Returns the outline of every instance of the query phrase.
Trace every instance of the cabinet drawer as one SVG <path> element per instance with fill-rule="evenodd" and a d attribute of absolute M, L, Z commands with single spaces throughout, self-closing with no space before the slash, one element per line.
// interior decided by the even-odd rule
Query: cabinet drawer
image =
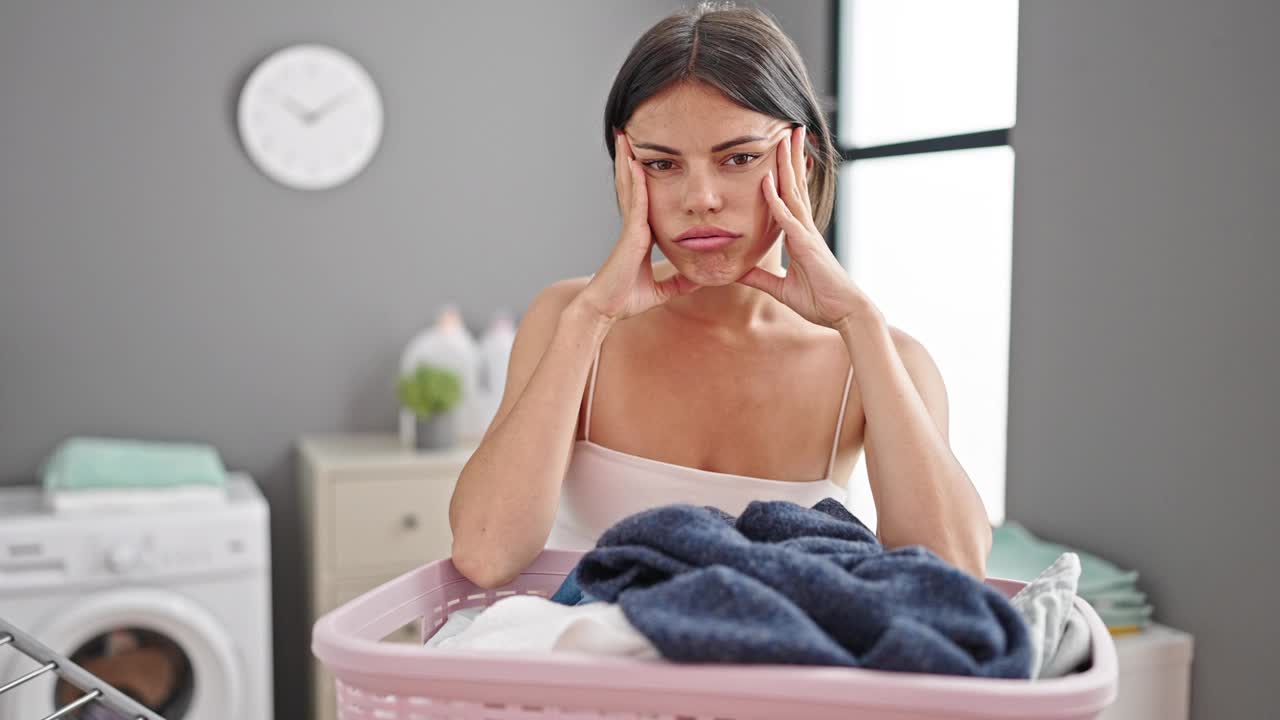
<path fill-rule="evenodd" d="M 445 558 L 451 554 L 452 539 L 448 521 L 448 508 L 459 468 L 424 469 L 406 467 L 380 469 L 376 471 L 343 470 L 335 473 L 332 485 L 333 501 L 333 556 L 336 575 L 403 572 L 428 562 Z"/>

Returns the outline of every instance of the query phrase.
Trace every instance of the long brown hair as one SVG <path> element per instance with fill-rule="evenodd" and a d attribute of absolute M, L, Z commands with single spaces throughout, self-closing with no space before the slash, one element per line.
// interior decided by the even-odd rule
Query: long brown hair
<path fill-rule="evenodd" d="M 711 85 L 742 107 L 788 122 L 806 126 L 806 150 L 815 162 L 809 177 L 809 191 L 813 206 L 813 218 L 820 232 L 826 230 L 833 212 L 838 160 L 831 133 L 798 50 L 767 12 L 753 7 L 737 7 L 731 2 L 702 2 L 695 6 L 675 13 L 659 21 L 638 39 L 618 72 L 606 102 L 604 117 L 605 142 L 611 160 L 615 157 L 614 128 L 622 129 L 638 106 L 673 83 L 695 81 Z"/>

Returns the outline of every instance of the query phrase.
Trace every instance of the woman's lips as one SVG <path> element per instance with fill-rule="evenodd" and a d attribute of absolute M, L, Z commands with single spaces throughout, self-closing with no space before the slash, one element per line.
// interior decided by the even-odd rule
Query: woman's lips
<path fill-rule="evenodd" d="M 711 236 L 690 238 L 689 239 L 677 241 L 677 245 L 683 248 L 700 251 L 708 251 L 720 249 L 726 247 L 734 242 L 740 236 L 716 235 Z"/>

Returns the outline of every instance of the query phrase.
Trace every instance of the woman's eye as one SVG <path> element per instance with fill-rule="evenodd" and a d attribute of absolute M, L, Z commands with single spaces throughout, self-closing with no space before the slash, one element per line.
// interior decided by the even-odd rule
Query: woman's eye
<path fill-rule="evenodd" d="M 760 156 L 759 154 L 749 153 L 740 153 L 730 156 L 726 161 L 728 164 L 739 167 L 748 165 Z M 663 171 L 673 169 L 674 165 L 673 161 L 665 159 L 656 159 L 654 160 L 642 161 L 644 165 L 652 170 Z"/>
<path fill-rule="evenodd" d="M 668 167 L 658 167 L 658 164 L 663 163 L 671 164 L 670 160 L 661 159 L 655 160 L 645 161 L 643 164 L 652 169 L 657 170 L 664 170 L 671 169 Z"/>

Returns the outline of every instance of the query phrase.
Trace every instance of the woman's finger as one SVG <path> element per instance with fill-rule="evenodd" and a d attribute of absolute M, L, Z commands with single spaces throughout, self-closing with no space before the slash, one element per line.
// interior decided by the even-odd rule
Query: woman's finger
<path fill-rule="evenodd" d="M 803 215 L 804 209 L 800 203 L 798 191 L 796 184 L 791 138 L 792 132 L 788 134 L 782 141 L 777 154 L 777 162 L 779 193 L 783 201 L 794 216 L 799 217 Z"/>
<path fill-rule="evenodd" d="M 647 186 L 646 179 L 641 166 L 637 160 L 628 160 L 630 176 L 630 185 L 632 189 L 631 208 L 633 217 L 631 219 L 634 224 L 647 224 Z"/>
<path fill-rule="evenodd" d="M 793 152 L 791 148 L 790 136 L 783 141 L 784 146 L 778 161 L 780 166 L 779 174 L 788 178 L 779 182 L 779 194 L 786 206 L 798 223 L 805 231 L 801 233 L 796 233 L 796 242 L 803 242 L 802 236 L 806 239 L 811 233 L 816 234 L 813 224 L 811 211 L 804 203 L 795 174 L 795 167 L 792 161 Z"/>
<path fill-rule="evenodd" d="M 739 278 L 737 282 L 763 291 L 781 301 L 784 278 L 773 274 L 757 266 L 751 268 L 746 274 Z"/>
<path fill-rule="evenodd" d="M 621 170 L 623 157 L 622 146 L 622 135 L 618 130 L 613 130 L 615 142 L 614 149 L 614 173 L 615 185 L 620 189 L 622 178 Z"/>
<path fill-rule="evenodd" d="M 798 188 L 799 199 L 809 216 L 812 217 L 812 206 L 809 195 L 807 172 L 806 154 L 807 142 L 807 129 L 801 124 L 796 143 L 794 165 Z"/>
<path fill-rule="evenodd" d="M 623 235 L 629 239 L 626 244 L 632 263 L 647 261 L 655 241 L 652 230 L 648 224 L 648 205 L 646 177 L 638 160 L 629 160 L 630 184 L 633 193 L 630 199 L 630 213 L 625 221 L 627 225 Z"/>
<path fill-rule="evenodd" d="M 782 228 L 785 234 L 788 247 L 797 242 L 806 232 L 806 228 L 792 213 L 778 194 L 773 173 L 769 172 L 763 182 L 766 201 L 775 219 Z"/>
<path fill-rule="evenodd" d="M 624 220 L 628 217 L 631 198 L 631 173 L 629 162 L 631 156 L 625 133 L 619 131 L 615 136 L 615 180 L 618 200 L 624 213 Z"/>

